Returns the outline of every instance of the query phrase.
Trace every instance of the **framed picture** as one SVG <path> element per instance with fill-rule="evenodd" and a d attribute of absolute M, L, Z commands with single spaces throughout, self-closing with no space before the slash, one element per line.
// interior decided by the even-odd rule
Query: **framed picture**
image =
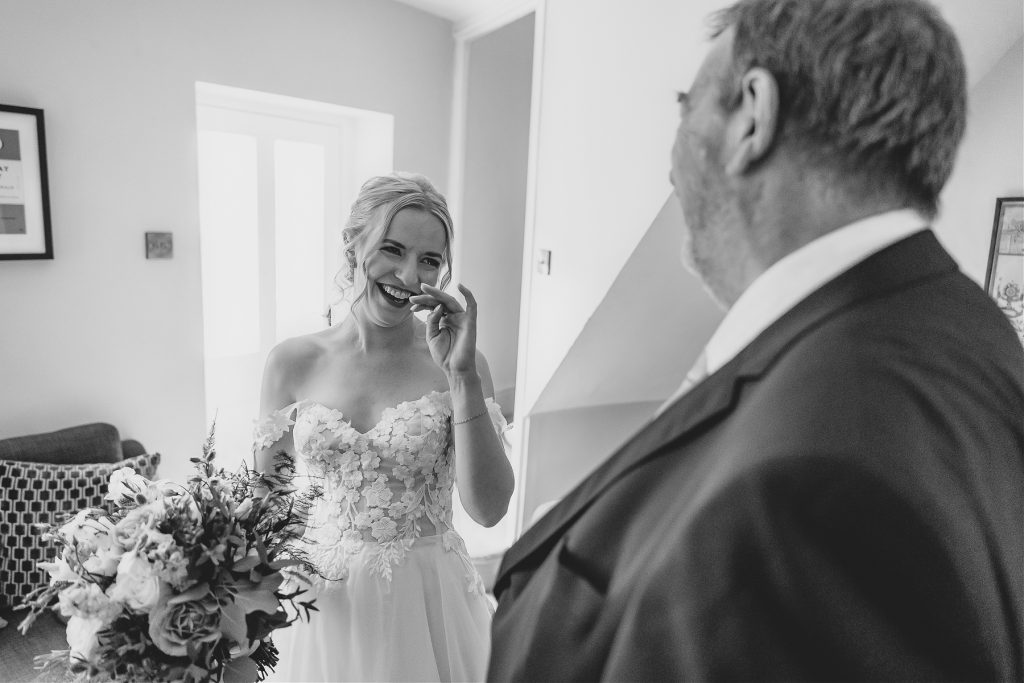
<path fill-rule="evenodd" d="M 43 110 L 0 104 L 0 260 L 29 259 L 53 259 L 43 115 Z"/>
<path fill-rule="evenodd" d="M 1007 316 L 1024 345 L 1024 197 L 1006 197 L 996 199 L 995 215 L 985 287 L 987 291 Z"/>

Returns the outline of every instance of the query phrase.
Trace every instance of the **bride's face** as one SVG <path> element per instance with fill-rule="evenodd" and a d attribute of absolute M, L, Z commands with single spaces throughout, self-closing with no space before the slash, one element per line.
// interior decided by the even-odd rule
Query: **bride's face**
<path fill-rule="evenodd" d="M 371 246 L 356 269 L 357 274 L 365 273 L 365 283 L 356 283 L 357 287 L 365 287 L 364 311 L 371 321 L 379 325 L 389 327 L 399 324 L 412 315 L 409 297 L 421 293 L 420 284 L 437 285 L 444 263 L 446 235 L 442 222 L 432 214 L 422 209 L 410 207 L 396 213 L 386 233 L 378 243 Z"/>

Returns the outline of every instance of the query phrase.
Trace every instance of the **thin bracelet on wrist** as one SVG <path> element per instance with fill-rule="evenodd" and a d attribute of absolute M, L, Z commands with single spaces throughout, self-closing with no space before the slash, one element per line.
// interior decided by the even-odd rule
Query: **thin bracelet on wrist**
<path fill-rule="evenodd" d="M 453 421 L 453 426 L 467 423 L 477 419 L 484 416 L 484 415 L 488 414 L 488 410 L 486 409 L 482 412 L 467 418 L 461 420 Z"/>

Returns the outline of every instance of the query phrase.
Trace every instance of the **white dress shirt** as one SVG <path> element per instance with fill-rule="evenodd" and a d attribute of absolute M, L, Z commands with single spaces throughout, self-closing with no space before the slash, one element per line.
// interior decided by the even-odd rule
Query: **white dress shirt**
<path fill-rule="evenodd" d="M 928 223 L 916 211 L 905 209 L 875 215 L 840 228 L 814 240 L 779 260 L 762 273 L 741 295 L 730 309 L 705 346 L 702 361 L 706 363 L 706 377 L 724 366 L 766 329 L 802 300 L 831 280 L 873 254 L 910 235 L 927 227 Z M 692 386 L 692 381 L 685 381 L 680 387 L 659 409 L 659 414 Z"/>

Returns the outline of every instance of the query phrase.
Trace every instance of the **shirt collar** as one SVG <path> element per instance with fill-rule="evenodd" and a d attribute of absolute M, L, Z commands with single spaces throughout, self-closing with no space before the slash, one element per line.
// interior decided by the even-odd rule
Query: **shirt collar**
<path fill-rule="evenodd" d="M 784 257 L 765 270 L 738 298 L 709 340 L 705 349 L 708 373 L 713 373 L 726 364 L 762 332 L 803 299 L 829 281 L 871 255 L 927 226 L 927 222 L 914 210 L 904 209 L 875 215 L 844 226 L 816 239 Z"/>

